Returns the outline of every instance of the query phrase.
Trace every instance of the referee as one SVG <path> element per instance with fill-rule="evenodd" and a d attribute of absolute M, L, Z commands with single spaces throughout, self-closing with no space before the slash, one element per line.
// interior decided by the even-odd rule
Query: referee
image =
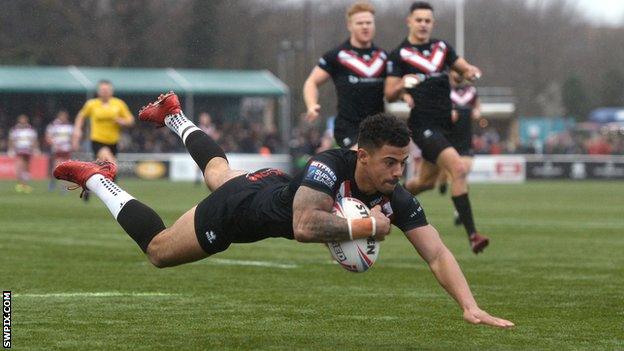
<path fill-rule="evenodd" d="M 78 151 L 83 132 L 84 119 L 90 119 L 90 138 L 92 150 L 96 158 L 100 160 L 116 163 L 117 148 L 117 144 L 120 138 L 122 127 L 130 127 L 134 125 L 134 117 L 130 111 L 126 103 L 122 100 L 113 96 L 113 86 L 111 82 L 106 80 L 100 80 L 97 86 L 97 97 L 87 101 L 77 115 L 75 121 L 72 142 L 74 151 Z"/>
<path fill-rule="evenodd" d="M 97 97 L 88 100 L 77 114 L 74 125 L 74 130 L 72 138 L 72 145 L 73 151 L 78 151 L 83 133 L 84 119 L 90 119 L 90 138 L 92 151 L 96 159 L 111 162 L 117 164 L 116 156 L 118 152 L 117 145 L 120 138 L 122 127 L 130 127 L 134 125 L 134 117 L 130 111 L 126 103 L 122 100 L 113 96 L 114 89 L 112 83 L 107 80 L 100 80 L 97 85 Z M 83 198 L 88 201 L 88 191 Z"/>

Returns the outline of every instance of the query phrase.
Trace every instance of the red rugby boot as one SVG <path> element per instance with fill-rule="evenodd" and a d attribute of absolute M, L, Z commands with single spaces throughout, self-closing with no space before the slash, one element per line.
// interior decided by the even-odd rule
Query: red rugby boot
<path fill-rule="evenodd" d="M 74 187 L 68 188 L 68 190 L 73 190 L 82 187 L 81 198 L 87 189 L 86 187 L 86 183 L 89 178 L 95 174 L 100 174 L 111 180 L 116 176 L 116 166 L 113 162 L 105 161 L 87 162 L 70 160 L 62 163 L 57 166 L 54 171 L 53 174 L 55 178 L 72 182 L 78 185 Z"/>
<path fill-rule="evenodd" d="M 469 238 L 471 248 L 474 253 L 477 254 L 481 252 L 488 246 L 489 242 L 489 238 L 478 233 L 473 233 Z"/>
<path fill-rule="evenodd" d="M 155 123 L 159 127 L 165 126 L 164 120 L 166 116 L 180 113 L 181 109 L 178 97 L 174 92 L 170 91 L 169 93 L 160 95 L 157 100 L 141 108 L 139 112 L 139 119 L 142 121 L 147 121 Z"/>

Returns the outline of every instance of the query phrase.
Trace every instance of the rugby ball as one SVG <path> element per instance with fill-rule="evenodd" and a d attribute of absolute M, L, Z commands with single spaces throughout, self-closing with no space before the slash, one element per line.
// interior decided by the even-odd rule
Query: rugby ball
<path fill-rule="evenodd" d="M 378 241 L 371 237 L 364 239 L 356 239 L 351 241 L 335 242 L 328 242 L 327 246 L 334 260 L 347 270 L 355 273 L 364 272 L 370 268 L 375 262 L 378 256 L 380 245 Z M 365 218 L 370 216 L 370 211 L 368 207 L 358 199 L 349 197 L 345 197 L 335 202 L 333 209 L 333 213 L 338 216 L 344 218 Z"/>

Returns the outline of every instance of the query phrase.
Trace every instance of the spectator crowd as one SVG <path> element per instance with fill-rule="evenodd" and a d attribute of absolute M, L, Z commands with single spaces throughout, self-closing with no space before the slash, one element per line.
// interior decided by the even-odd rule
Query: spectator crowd
<path fill-rule="evenodd" d="M 258 118 L 213 118 L 208 112 L 202 112 L 195 119 L 198 125 L 215 139 L 229 153 L 260 153 L 267 154 L 281 152 L 286 145 L 294 156 L 311 155 L 333 146 L 332 136 L 318 127 L 307 125 L 293 128 L 290 140 L 284 143 L 275 127 L 267 127 Z M 585 131 L 581 132 L 571 130 L 551 135 L 542 141 L 537 139 L 522 143 L 501 137 L 501 133 L 493 128 L 481 129 L 473 138 L 473 147 L 476 154 L 567 154 L 624 155 L 624 127 L 621 128 L 597 128 L 590 132 Z M 175 136 L 165 128 L 155 129 L 151 126 L 139 123 L 135 126 L 125 130 L 119 143 L 119 152 L 136 153 L 153 152 L 157 153 L 184 152 L 184 147 Z M 54 119 L 54 114 L 35 113 L 29 118 L 33 128 L 37 131 L 43 151 L 48 151 L 44 138 L 46 126 Z M 17 116 L 9 116 L 0 109 L 0 153 L 7 152 L 9 131 L 14 124 Z"/>

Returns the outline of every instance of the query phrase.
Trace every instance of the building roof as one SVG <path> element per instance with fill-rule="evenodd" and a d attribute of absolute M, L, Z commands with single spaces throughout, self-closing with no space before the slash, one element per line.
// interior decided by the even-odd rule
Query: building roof
<path fill-rule="evenodd" d="M 0 93 L 86 93 L 95 90 L 98 81 L 104 79 L 111 81 L 115 88 L 115 92 L 119 94 L 155 94 L 172 90 L 180 94 L 190 93 L 200 95 L 222 95 L 237 96 L 246 95 L 269 96 L 278 96 L 285 95 L 288 89 L 280 80 L 267 70 L 256 71 L 158 68 L 108 68 L 63 66 L 0 66 Z"/>

